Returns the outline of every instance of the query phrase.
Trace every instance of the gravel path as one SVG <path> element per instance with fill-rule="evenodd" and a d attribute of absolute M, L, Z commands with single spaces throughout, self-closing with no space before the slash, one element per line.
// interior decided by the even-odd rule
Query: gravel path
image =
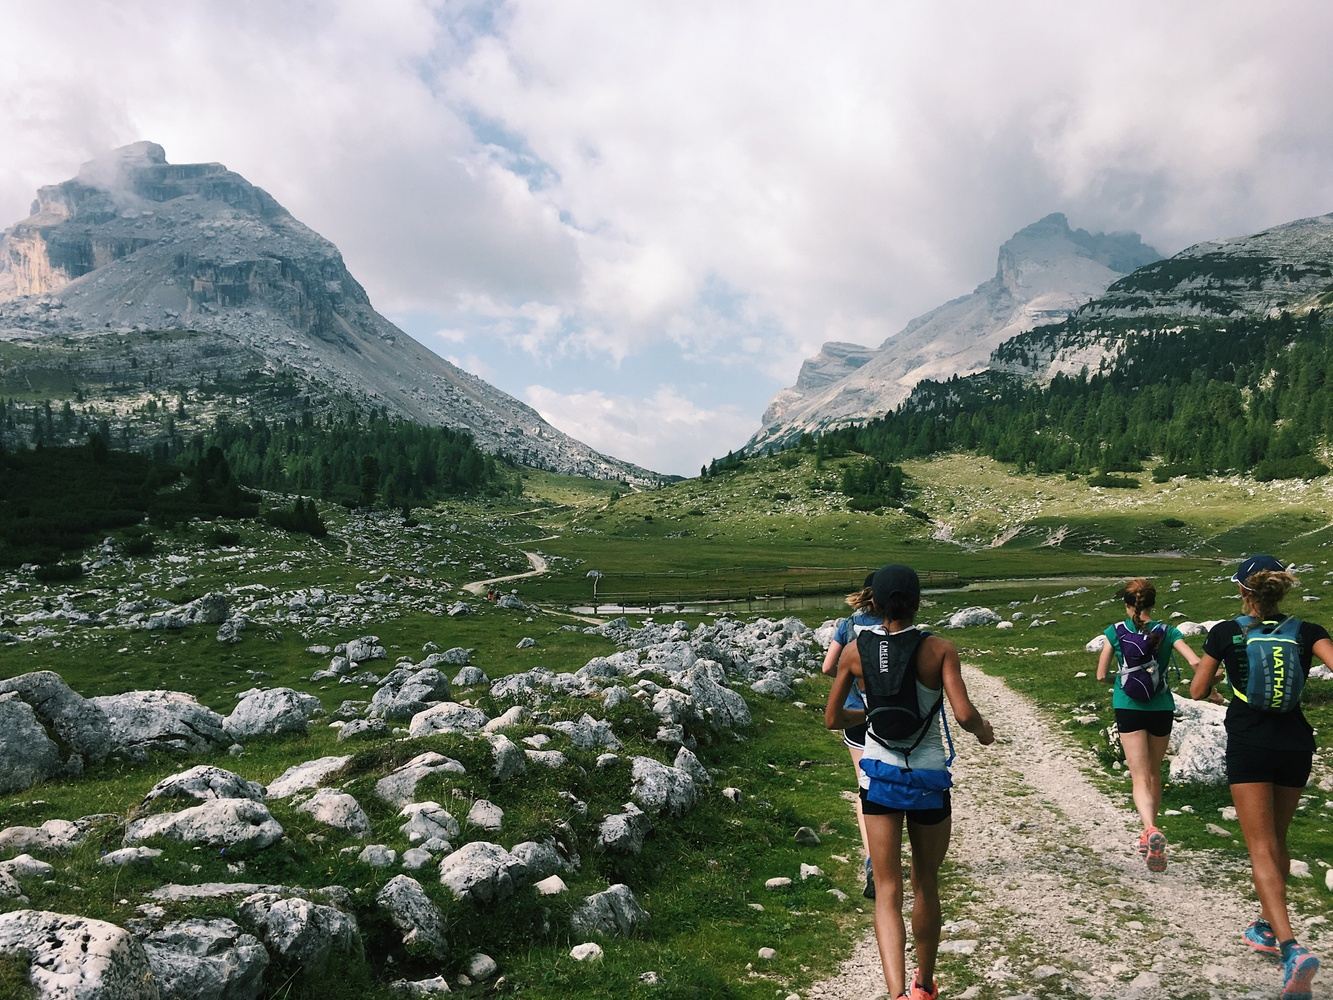
<path fill-rule="evenodd" d="M 1239 871 L 1218 872 L 1204 855 L 1175 851 L 1166 874 L 1152 875 L 1132 848 L 1138 832 L 1127 794 L 1114 801 L 1093 786 L 1079 769 L 1079 751 L 1025 699 L 975 668 L 964 667 L 970 694 L 994 725 L 998 743 L 986 749 L 962 733 L 955 773 L 953 840 L 950 853 L 955 891 L 972 891 L 972 901 L 944 933 L 945 948 L 976 949 L 968 956 L 942 956 L 942 997 L 990 999 L 1062 997 L 1099 998 L 1170 997 L 1174 1000 L 1245 1000 L 1276 997 L 1281 983 L 1277 964 L 1247 951 L 1239 941 L 1239 932 L 1258 910 L 1236 880 Z M 864 937 L 836 977 L 815 986 L 805 996 L 819 1000 L 858 1000 L 880 995 L 884 988 L 873 935 Z M 1297 917 L 1301 939 L 1319 950 L 1329 926 L 1321 921 L 1312 926 Z M 968 969 L 980 982 L 966 990 L 949 989 L 949 967 Z"/>

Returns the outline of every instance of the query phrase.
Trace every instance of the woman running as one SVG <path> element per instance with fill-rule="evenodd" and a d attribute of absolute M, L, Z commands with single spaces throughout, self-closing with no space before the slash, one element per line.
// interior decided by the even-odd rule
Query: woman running
<path fill-rule="evenodd" d="M 888 995 L 909 1000 L 937 1000 L 934 972 L 941 928 L 938 872 L 947 851 L 951 832 L 950 773 L 952 741 L 947 755 L 941 733 L 949 735 L 942 704 L 946 698 L 958 724 L 985 746 L 994 742 L 992 727 L 970 701 L 954 644 L 918 629 L 914 623 L 921 599 L 918 575 L 907 566 L 889 565 L 874 573 L 871 588 L 882 622 L 874 629 L 863 629 L 843 650 L 824 713 L 829 729 L 845 729 L 870 723 L 860 764 L 860 796 L 875 881 L 875 929 Z M 912 924 L 918 966 L 909 986 L 906 975 L 901 858 L 904 821 L 912 849 L 911 877 L 914 892 Z M 868 710 L 845 709 L 845 699 L 858 679 L 863 684 Z"/>
<path fill-rule="evenodd" d="M 831 677 L 836 675 L 842 649 L 854 641 L 857 626 L 866 627 L 882 624 L 882 617 L 874 613 L 874 602 L 871 584 L 874 576 L 873 572 L 866 576 L 862 589 L 847 596 L 846 602 L 853 610 L 851 617 L 840 619 L 823 663 L 823 672 Z M 863 895 L 872 900 L 875 895 L 868 841 L 859 796 L 855 807 L 863 848 L 865 883 Z M 844 729 L 843 736 L 859 783 L 859 764 L 865 745 L 865 725 Z M 851 710 L 863 710 L 865 706 L 859 685 L 852 684 L 843 706 Z"/>
<path fill-rule="evenodd" d="M 1176 703 L 1166 679 L 1173 652 L 1178 652 L 1194 669 L 1199 660 L 1176 627 L 1154 621 L 1151 616 L 1156 600 L 1155 586 L 1142 577 L 1127 582 L 1117 595 L 1124 603 L 1125 619 L 1107 627 L 1095 674 L 1100 684 L 1113 677 L 1112 701 L 1118 733 L 1132 781 L 1132 797 L 1143 827 L 1137 846 L 1150 871 L 1163 872 L 1167 867 L 1166 838 L 1156 825 L 1162 798 L 1161 766 L 1167 752 Z M 1116 673 L 1109 674 L 1113 657 L 1118 665 Z"/>
<path fill-rule="evenodd" d="M 1319 959 L 1295 940 L 1287 907 L 1286 883 L 1291 867 L 1286 835 L 1311 772 L 1315 743 L 1313 730 L 1300 709 L 1300 693 L 1315 657 L 1333 667 L 1333 643 L 1326 628 L 1281 614 L 1278 606 L 1297 580 L 1271 555 L 1255 555 L 1242 562 L 1232 580 L 1237 584 L 1244 614 L 1237 619 L 1219 622 L 1209 632 L 1191 684 L 1191 696 L 1199 700 L 1210 693 L 1219 664 L 1223 666 L 1233 694 L 1224 720 L 1227 739 L 1226 765 L 1231 794 L 1250 857 L 1252 877 L 1261 909 L 1260 917 L 1246 928 L 1242 937 L 1254 951 L 1279 956 L 1283 964 L 1283 1000 L 1310 1000 L 1312 980 L 1319 967 Z"/>

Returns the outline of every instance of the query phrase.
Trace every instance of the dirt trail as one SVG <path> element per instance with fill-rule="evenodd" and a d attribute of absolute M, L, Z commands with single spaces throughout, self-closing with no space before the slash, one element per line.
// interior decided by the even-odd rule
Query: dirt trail
<path fill-rule="evenodd" d="M 524 551 L 524 553 L 533 569 L 529 572 L 469 582 L 463 585 L 466 591 L 475 595 L 483 593 L 488 585 L 515 581 L 545 574 L 548 569 L 548 562 L 543 556 L 536 552 Z"/>
<path fill-rule="evenodd" d="M 953 840 L 949 857 L 975 896 L 964 915 L 977 926 L 945 927 L 944 942 L 974 940 L 975 954 L 945 960 L 942 996 L 995 1000 L 1056 997 L 1109 998 L 1170 997 L 1174 1000 L 1245 1000 L 1276 997 L 1280 986 L 1279 966 L 1243 948 L 1238 933 L 1257 911 L 1233 864 L 1223 873 L 1205 855 L 1174 851 L 1166 874 L 1152 875 L 1132 847 L 1138 831 L 1127 794 L 1113 800 L 1093 786 L 1079 768 L 1079 751 L 1026 700 L 975 668 L 964 668 L 970 694 L 995 727 L 999 741 L 987 749 L 961 733 L 955 772 Z M 877 996 L 885 990 L 873 935 L 865 936 L 837 976 L 803 995 L 820 1000 L 855 1000 Z M 966 992 L 948 989 L 949 961 L 960 961 L 985 981 Z M 1317 950 L 1329 951 L 1326 923 L 1311 927 L 1297 916 L 1297 935 Z"/>

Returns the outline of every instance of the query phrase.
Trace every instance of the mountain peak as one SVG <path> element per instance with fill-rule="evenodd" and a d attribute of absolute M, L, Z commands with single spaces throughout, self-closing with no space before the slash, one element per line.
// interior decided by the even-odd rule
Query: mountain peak
<path fill-rule="evenodd" d="M 998 256 L 996 278 L 1008 288 L 1031 284 L 1033 272 L 1060 268 L 1067 262 L 1081 258 L 1095 262 L 1119 274 L 1126 274 L 1161 257 L 1157 251 L 1143 242 L 1139 234 L 1131 232 L 1091 233 L 1087 230 L 1071 228 L 1065 215 L 1060 212 L 1053 212 L 1018 231 L 1001 246 Z"/>
<path fill-rule="evenodd" d="M 168 165 L 164 147 L 151 141 L 141 140 L 109 151 L 99 155 L 81 166 L 79 176 L 82 180 L 87 174 L 97 179 L 109 170 L 120 170 L 139 166 Z"/>

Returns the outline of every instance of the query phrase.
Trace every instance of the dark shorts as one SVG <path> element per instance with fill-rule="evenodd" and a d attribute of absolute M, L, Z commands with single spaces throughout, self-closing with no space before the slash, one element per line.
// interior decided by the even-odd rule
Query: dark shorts
<path fill-rule="evenodd" d="M 1313 754 L 1305 751 L 1273 750 L 1229 742 L 1226 753 L 1228 784 L 1265 783 L 1288 788 L 1304 788 L 1308 783 L 1312 769 Z"/>
<path fill-rule="evenodd" d="M 863 723 L 862 725 L 846 728 L 843 732 L 844 743 L 850 748 L 860 750 L 864 750 L 867 730 L 867 725 Z"/>
<path fill-rule="evenodd" d="M 1131 733 L 1145 730 L 1153 737 L 1165 737 L 1170 735 L 1173 726 L 1174 714 L 1170 710 L 1150 711 L 1118 708 L 1114 710 L 1117 731 L 1122 734 Z"/>
<path fill-rule="evenodd" d="M 864 815 L 905 815 L 908 822 L 916 825 L 933 826 L 951 817 L 951 797 L 948 789 L 943 792 L 943 807 L 935 809 L 905 810 L 895 810 L 867 799 L 864 788 L 860 793 L 861 808 Z"/>

